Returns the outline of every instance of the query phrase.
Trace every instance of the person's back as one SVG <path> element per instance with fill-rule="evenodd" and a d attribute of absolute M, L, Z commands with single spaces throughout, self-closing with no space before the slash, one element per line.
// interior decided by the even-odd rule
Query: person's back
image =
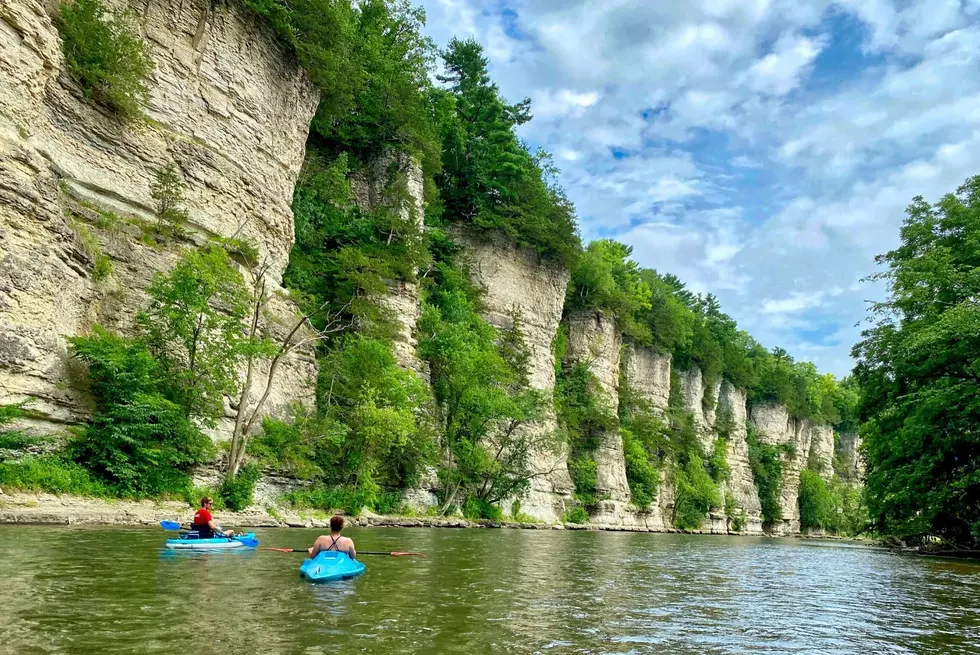
<path fill-rule="evenodd" d="M 353 542 L 349 537 L 340 536 L 344 526 L 344 519 L 340 516 L 335 516 L 330 519 L 331 534 L 318 537 L 313 546 L 307 551 L 310 558 L 314 558 L 319 552 L 330 551 L 334 551 L 346 553 L 352 560 L 356 558 L 356 550 Z"/>

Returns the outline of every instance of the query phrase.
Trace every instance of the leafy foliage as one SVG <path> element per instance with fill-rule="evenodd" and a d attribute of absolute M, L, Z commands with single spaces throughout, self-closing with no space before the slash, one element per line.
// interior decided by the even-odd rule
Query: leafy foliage
<path fill-rule="evenodd" d="M 347 487 L 335 487 L 319 485 L 307 489 L 303 489 L 291 492 L 285 495 L 284 499 L 295 507 L 317 509 L 328 511 L 340 510 L 351 516 L 358 516 L 364 507 L 379 513 L 391 513 L 399 507 L 400 501 L 400 495 L 396 492 L 388 492 L 376 493 L 363 489 L 357 490 Z"/>
<path fill-rule="evenodd" d="M 181 235 L 188 218 L 188 212 L 184 206 L 185 200 L 184 196 L 185 184 L 176 166 L 172 162 L 165 167 L 156 171 L 154 180 L 151 184 L 150 189 L 151 198 L 156 202 L 155 210 L 160 224 L 159 229 L 162 234 L 171 239 Z"/>
<path fill-rule="evenodd" d="M 608 312 L 618 319 L 620 329 L 624 334 L 644 343 L 650 342 L 652 338 L 649 325 L 636 319 L 640 312 L 651 309 L 651 290 L 641 277 L 638 266 L 628 258 L 632 251 L 630 247 L 612 240 L 598 240 L 590 243 L 576 263 L 572 272 L 567 292 L 566 311 L 573 311 L 577 309 L 593 309 Z"/>
<path fill-rule="evenodd" d="M 684 465 L 678 465 L 674 473 L 676 488 L 676 495 L 673 522 L 677 528 L 685 530 L 699 529 L 711 507 L 721 507 L 723 502 L 718 486 L 708 473 L 700 456 L 692 454 Z"/>
<path fill-rule="evenodd" d="M 861 430 L 867 466 L 867 500 L 875 528 L 903 537 L 935 535 L 954 545 L 975 546 L 980 543 L 980 398 L 976 391 L 980 374 L 980 273 L 980 177 L 974 177 L 932 206 L 920 196 L 912 200 L 900 232 L 901 245 L 876 259 L 888 269 L 872 277 L 888 283 L 889 298 L 872 306 L 873 326 L 864 331 L 852 354 L 859 360 L 854 374 L 861 387 L 860 414 L 866 421 Z"/>
<path fill-rule="evenodd" d="M 132 120 L 142 115 L 142 109 L 150 99 L 147 81 L 154 67 L 149 51 L 132 26 L 132 15 L 128 12 L 109 8 L 102 0 L 63 0 L 60 4 L 60 17 L 57 23 L 62 39 L 62 47 L 69 73 L 78 81 L 87 95 L 125 119 Z"/>
<path fill-rule="evenodd" d="M 226 507 L 234 511 L 241 511 L 252 504 L 255 486 L 261 474 L 261 469 L 255 462 L 250 462 L 241 468 L 236 475 L 228 475 L 224 479 L 218 493 Z"/>
<path fill-rule="evenodd" d="M 527 349 L 515 328 L 500 333 L 476 313 L 474 304 L 475 292 L 461 272 L 441 263 L 436 283 L 430 287 L 419 324 L 419 353 L 430 365 L 432 387 L 437 404 L 445 467 L 440 472 L 448 507 L 457 497 L 472 498 L 492 504 L 527 493 L 532 477 L 545 473 L 531 470 L 530 453 L 553 451 L 557 445 L 554 436 L 531 428 L 531 424 L 540 418 L 543 402 L 539 393 L 528 386 L 527 356 L 515 355 Z"/>
<path fill-rule="evenodd" d="M 780 491 L 782 483 L 782 464 L 778 447 L 762 443 L 759 439 L 753 426 L 749 423 L 747 437 L 749 460 L 755 484 L 759 494 L 763 523 L 772 525 L 782 519 L 782 512 L 780 502 Z"/>
<path fill-rule="evenodd" d="M 91 335 L 69 338 L 74 356 L 87 364 L 97 411 L 90 424 L 69 446 L 73 459 L 124 494 L 134 496 L 152 496 L 164 493 L 182 493 L 189 483 L 188 470 L 206 459 L 213 453 L 211 441 L 190 420 L 182 408 L 167 396 L 174 390 L 159 363 L 141 340 L 125 339 L 96 326 Z"/>
<path fill-rule="evenodd" d="M 80 465 L 57 455 L 29 457 L 12 462 L 0 462 L 0 487 L 28 491 L 40 491 L 58 494 L 68 494 L 97 497 L 110 497 L 116 495 L 116 491 L 99 480 L 95 479 L 87 469 Z"/>
<path fill-rule="evenodd" d="M 137 322 L 149 351 L 160 367 L 159 375 L 166 378 L 170 399 L 188 415 L 199 419 L 206 425 L 213 426 L 216 418 L 223 414 L 222 396 L 233 394 L 237 386 L 237 367 L 247 345 L 243 331 L 243 323 L 249 308 L 249 295 L 241 275 L 234 267 L 227 252 L 219 246 L 208 246 L 202 249 L 189 251 L 166 275 L 157 274 L 147 291 L 151 301 L 148 307 L 138 315 Z"/>
<path fill-rule="evenodd" d="M 532 154 L 516 135 L 515 129 L 530 120 L 530 99 L 525 99 L 515 104 L 507 103 L 489 77 L 487 60 L 480 45 L 474 40 L 454 39 L 442 54 L 445 74 L 438 79 L 448 85 L 448 94 L 440 106 L 451 107 L 451 111 L 440 111 L 442 139 L 442 170 L 437 179 L 446 218 L 452 221 L 462 221 L 483 229 L 501 232 L 517 243 L 534 249 L 540 254 L 567 265 L 573 261 L 581 248 L 572 206 L 560 188 L 551 181 L 556 171 L 545 153 Z"/>

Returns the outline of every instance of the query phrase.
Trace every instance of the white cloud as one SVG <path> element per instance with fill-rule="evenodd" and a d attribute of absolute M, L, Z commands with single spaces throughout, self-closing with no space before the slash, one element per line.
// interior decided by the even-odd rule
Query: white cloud
<path fill-rule="evenodd" d="M 934 201 L 980 169 L 980 0 L 701 0 L 637 3 L 630 0 L 509 0 L 501 5 L 468 0 L 422 0 L 429 13 L 430 33 L 443 45 L 451 34 L 476 37 L 487 46 L 494 78 L 508 98 L 532 97 L 535 120 L 521 129 L 523 137 L 554 152 L 563 172 L 561 179 L 577 206 L 585 238 L 613 235 L 634 246 L 634 257 L 643 265 L 679 275 L 692 289 L 718 293 L 725 309 L 768 348 L 779 344 L 837 374 L 846 373 L 867 300 L 883 296 L 881 286 L 858 281 L 874 270 L 873 256 L 895 245 L 905 206 L 916 193 Z"/>
<path fill-rule="evenodd" d="M 744 76 L 744 82 L 755 92 L 773 95 L 783 95 L 790 92 L 798 86 L 803 76 L 828 41 L 824 38 L 811 38 L 798 35 L 785 35 L 779 39 L 771 52 L 751 66 Z"/>

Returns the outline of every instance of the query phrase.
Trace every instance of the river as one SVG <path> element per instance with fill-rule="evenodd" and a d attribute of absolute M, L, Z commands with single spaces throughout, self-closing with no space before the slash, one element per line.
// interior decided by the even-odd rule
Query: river
<path fill-rule="evenodd" d="M 980 653 L 980 564 L 905 556 L 864 545 L 815 541 L 627 533 L 513 530 L 365 529 L 347 531 L 361 550 L 411 549 L 426 552 L 428 558 L 363 557 L 368 571 L 356 580 L 316 585 L 301 581 L 297 572 L 302 555 L 270 552 L 171 553 L 162 548 L 165 532 L 151 529 L 0 525 L 0 653 L 382 653 Z M 263 546 L 306 547 L 319 531 L 272 529 L 258 532 Z"/>

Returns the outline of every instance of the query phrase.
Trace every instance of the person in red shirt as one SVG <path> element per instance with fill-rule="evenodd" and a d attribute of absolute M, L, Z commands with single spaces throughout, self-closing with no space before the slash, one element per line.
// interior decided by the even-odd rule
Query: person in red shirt
<path fill-rule="evenodd" d="M 201 501 L 201 507 L 195 514 L 192 521 L 191 529 L 197 531 L 200 538 L 212 538 L 217 534 L 229 537 L 234 535 L 233 530 L 223 531 L 214 521 L 210 511 L 213 506 L 213 499 L 210 497 L 204 497 Z"/>

